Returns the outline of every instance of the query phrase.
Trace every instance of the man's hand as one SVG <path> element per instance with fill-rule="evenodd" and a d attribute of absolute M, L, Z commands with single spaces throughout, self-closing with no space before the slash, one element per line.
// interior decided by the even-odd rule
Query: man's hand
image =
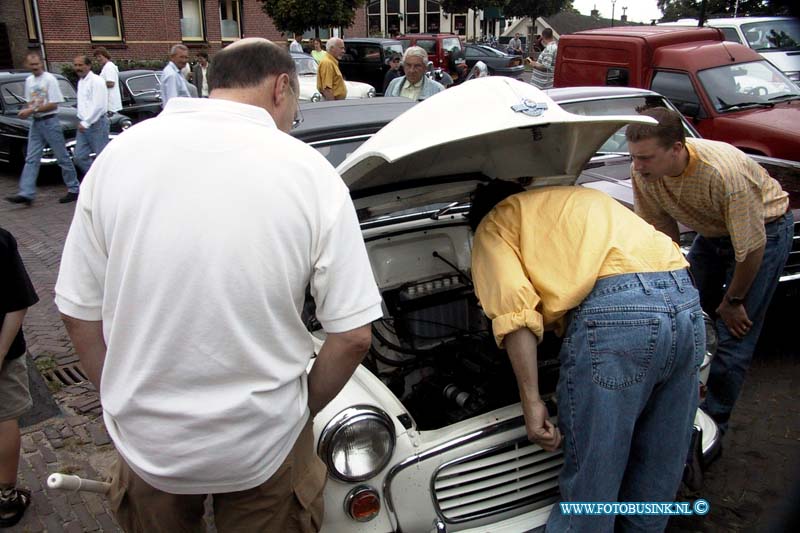
<path fill-rule="evenodd" d="M 82 132 L 86 131 L 87 127 L 86 129 L 82 124 L 79 124 L 78 129 L 78 131 Z"/>
<path fill-rule="evenodd" d="M 716 312 L 719 317 L 723 320 L 731 334 L 738 338 L 744 337 L 750 330 L 752 323 L 748 316 L 744 305 L 733 305 L 728 302 L 724 297 Z"/>
<path fill-rule="evenodd" d="M 540 399 L 522 403 L 523 411 L 526 427 L 528 437 L 530 441 L 540 446 L 546 451 L 551 452 L 560 448 L 562 437 L 560 431 L 549 419 L 549 415 L 546 407 L 543 401 Z"/>
<path fill-rule="evenodd" d="M 34 113 L 34 112 L 33 108 L 23 108 L 18 112 L 18 116 L 23 119 L 26 119 Z"/>

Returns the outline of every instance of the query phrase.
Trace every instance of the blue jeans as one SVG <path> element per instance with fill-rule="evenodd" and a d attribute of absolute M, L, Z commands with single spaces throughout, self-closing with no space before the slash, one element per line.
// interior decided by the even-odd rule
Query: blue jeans
<path fill-rule="evenodd" d="M 110 127 L 108 117 L 104 115 L 84 131 L 78 130 L 76 138 L 75 159 L 76 166 L 84 173 L 87 173 L 92 163 L 91 154 L 94 153 L 97 157 L 107 144 L 109 140 L 109 131 Z"/>
<path fill-rule="evenodd" d="M 621 501 L 630 502 L 673 501 L 680 484 L 691 438 L 692 424 L 699 399 L 699 368 L 705 352 L 705 330 L 699 298 L 688 271 L 684 269 L 678 271 L 619 275 L 598 280 L 591 294 L 572 312 L 560 354 L 561 364 L 559 382 L 557 387 L 559 427 L 563 435 L 564 463 L 559 480 L 562 501 L 576 502 Z M 614 531 L 615 527 L 621 530 L 664 530 L 668 516 L 563 516 L 557 504 L 549 516 L 546 530 L 558 533 L 569 531 Z"/>
<path fill-rule="evenodd" d="M 766 313 L 791 249 L 793 234 L 793 216 L 791 210 L 777 220 L 765 226 L 767 239 L 762 264 L 746 296 L 745 309 L 753 324 L 748 334 L 740 339 L 732 335 L 723 321 L 718 318 L 715 323 L 720 345 L 712 362 L 707 386 L 708 390 L 703 408 L 720 426 L 721 431 L 726 431 L 733 407 L 739 395 L 747 372 L 750 366 Z M 729 237 L 709 238 L 698 235 L 693 242 L 688 258 L 701 295 L 703 308 L 713 317 L 726 289 L 732 278 L 735 264 L 734 251 Z"/>
<path fill-rule="evenodd" d="M 36 194 L 36 184 L 43 150 L 47 145 L 51 148 L 57 160 L 62 172 L 62 178 L 69 191 L 77 193 L 80 189 L 75 168 L 66 148 L 62 129 L 57 115 L 41 119 L 31 119 L 25 164 L 19 182 L 19 195 L 33 200 Z"/>

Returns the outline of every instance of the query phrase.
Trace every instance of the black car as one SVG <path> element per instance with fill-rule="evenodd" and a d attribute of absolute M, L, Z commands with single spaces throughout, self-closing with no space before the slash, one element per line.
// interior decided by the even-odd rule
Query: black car
<path fill-rule="evenodd" d="M 500 75 L 515 78 L 519 78 L 525 70 L 522 57 L 518 55 L 510 55 L 487 45 L 473 44 L 466 44 L 464 52 L 468 67 L 471 69 L 478 61 L 482 61 L 487 67 L 490 75 Z"/>
<path fill-rule="evenodd" d="M 383 85 L 385 74 L 389 69 L 388 60 L 395 53 L 403 55 L 403 46 L 399 40 L 378 38 L 351 38 L 344 40 L 345 48 L 345 53 L 339 61 L 339 67 L 345 79 L 349 81 L 357 81 L 367 83 L 373 86 L 378 94 L 382 94 Z"/>
<path fill-rule="evenodd" d="M 2 71 L 0 75 L 0 142 L 0 161 L 18 167 L 23 165 L 27 151 L 27 143 L 31 120 L 18 118 L 17 113 L 28 104 L 24 98 L 24 88 L 25 80 L 30 73 L 26 71 Z M 58 117 L 62 127 L 68 151 L 74 153 L 76 132 L 79 122 L 77 115 L 77 97 L 76 90 L 65 77 L 54 73 L 65 100 L 58 108 Z M 114 113 L 110 118 L 110 138 L 131 126 L 132 121 L 124 115 Z M 52 165 L 58 163 L 49 147 L 43 150 L 41 161 L 42 165 Z"/>
<path fill-rule="evenodd" d="M 159 114 L 162 108 L 160 90 L 160 71 L 146 70 L 119 71 L 119 79 L 123 108 L 120 112 L 136 122 L 151 118 Z"/>

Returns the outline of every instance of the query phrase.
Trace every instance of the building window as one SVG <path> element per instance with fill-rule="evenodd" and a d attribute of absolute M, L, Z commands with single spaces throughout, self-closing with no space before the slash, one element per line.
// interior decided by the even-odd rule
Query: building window
<path fill-rule="evenodd" d="M 39 41 L 36 13 L 32 4 L 33 0 L 24 0 L 24 5 L 26 20 L 27 33 L 29 41 Z"/>
<path fill-rule="evenodd" d="M 387 0 L 386 5 L 386 31 L 391 38 L 396 37 L 400 32 L 400 19 L 399 12 L 400 0 Z"/>
<path fill-rule="evenodd" d="M 122 36 L 121 13 L 119 4 L 119 0 L 86 0 L 91 37 L 93 41 L 118 41 L 122 40 Z"/>
<path fill-rule="evenodd" d="M 368 35 L 374 37 L 378 37 L 382 36 L 381 23 L 381 0 L 374 0 L 368 4 Z"/>
<path fill-rule="evenodd" d="M 426 33 L 440 33 L 440 5 L 437 1 L 426 0 Z"/>
<path fill-rule="evenodd" d="M 181 0 L 179 4 L 180 8 L 180 19 L 182 38 L 183 41 L 204 41 L 204 27 L 203 4 L 202 0 Z"/>
<path fill-rule="evenodd" d="M 240 39 L 242 34 L 241 23 L 241 0 L 220 0 L 219 7 L 220 11 L 221 35 L 223 41 L 231 41 Z"/>
<path fill-rule="evenodd" d="M 406 33 L 420 33 L 420 0 L 406 0 Z"/>
<path fill-rule="evenodd" d="M 467 18 L 467 14 L 458 14 L 454 15 L 453 22 L 453 32 L 461 36 L 466 36 Z"/>

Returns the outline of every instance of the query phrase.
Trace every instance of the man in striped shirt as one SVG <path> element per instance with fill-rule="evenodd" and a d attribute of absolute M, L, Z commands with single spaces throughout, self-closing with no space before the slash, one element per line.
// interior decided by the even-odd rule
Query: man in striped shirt
<path fill-rule="evenodd" d="M 659 121 L 658 125 L 629 125 L 626 134 L 632 159 L 634 203 L 636 213 L 675 240 L 679 240 L 678 222 L 698 232 L 688 257 L 706 312 L 715 317 L 720 346 L 710 369 L 707 398 L 703 406 L 724 432 L 748 370 L 769 304 L 790 252 L 793 232 L 793 219 L 787 193 L 762 167 L 733 146 L 720 142 L 686 137 L 679 113 L 663 108 L 653 108 L 642 113 Z"/>

